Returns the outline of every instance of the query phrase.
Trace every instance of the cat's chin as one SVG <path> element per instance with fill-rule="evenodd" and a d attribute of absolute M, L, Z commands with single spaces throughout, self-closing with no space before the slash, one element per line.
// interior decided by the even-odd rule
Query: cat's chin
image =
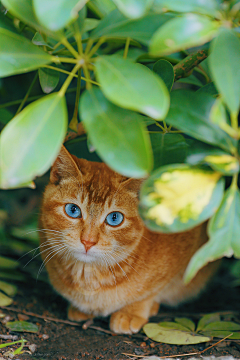
<path fill-rule="evenodd" d="M 78 260 L 85 263 L 92 263 L 97 262 L 98 258 L 97 256 L 92 254 L 79 252 L 75 252 L 77 253 L 74 253 L 74 257 Z"/>

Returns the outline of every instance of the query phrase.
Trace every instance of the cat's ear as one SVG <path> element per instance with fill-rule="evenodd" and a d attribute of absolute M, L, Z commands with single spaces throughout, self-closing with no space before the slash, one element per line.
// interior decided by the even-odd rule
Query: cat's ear
<path fill-rule="evenodd" d="M 75 161 L 74 162 L 74 157 L 68 152 L 66 148 L 62 145 L 60 152 L 58 156 L 52 166 L 50 174 L 50 182 L 54 184 L 58 184 L 61 180 L 63 178 L 73 177 L 76 178 L 80 175 L 80 171 Z"/>
<path fill-rule="evenodd" d="M 126 190 L 128 190 L 133 193 L 138 197 L 139 197 L 140 189 L 142 184 L 144 180 L 145 179 L 141 179 L 129 178 L 123 182 L 123 185 Z"/>

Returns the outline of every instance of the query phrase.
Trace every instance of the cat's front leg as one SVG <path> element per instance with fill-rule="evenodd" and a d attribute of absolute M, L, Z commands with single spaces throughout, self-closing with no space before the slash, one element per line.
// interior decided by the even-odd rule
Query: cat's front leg
<path fill-rule="evenodd" d="M 146 299 L 126 306 L 120 310 L 112 314 L 110 320 L 110 329 L 116 333 L 121 334 L 131 334 L 139 332 L 143 325 L 148 322 L 148 318 L 152 315 L 152 309 L 154 308 L 156 314 L 156 304 L 153 297 Z"/>
<path fill-rule="evenodd" d="M 71 305 L 69 305 L 68 310 L 68 319 L 72 321 L 84 321 L 90 319 L 92 319 L 94 316 L 90 314 L 86 314 L 82 312 L 75 307 Z"/>

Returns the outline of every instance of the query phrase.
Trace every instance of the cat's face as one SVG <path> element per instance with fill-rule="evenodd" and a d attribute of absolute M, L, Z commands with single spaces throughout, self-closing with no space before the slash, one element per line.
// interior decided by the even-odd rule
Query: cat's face
<path fill-rule="evenodd" d="M 59 254 L 65 251 L 65 255 L 86 263 L 97 263 L 107 267 L 123 260 L 136 248 L 143 232 L 144 226 L 138 214 L 138 199 L 137 195 L 140 185 L 140 181 L 128 179 L 112 171 L 104 164 L 91 162 L 73 157 L 63 147 L 60 154 L 51 170 L 50 182 L 45 191 L 42 208 L 42 226 L 46 231 L 48 242 L 59 246 Z"/>

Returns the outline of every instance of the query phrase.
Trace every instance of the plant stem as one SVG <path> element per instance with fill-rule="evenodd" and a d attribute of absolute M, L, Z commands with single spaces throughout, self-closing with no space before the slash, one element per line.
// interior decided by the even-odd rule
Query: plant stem
<path fill-rule="evenodd" d="M 59 63 L 63 62 L 76 64 L 79 61 L 76 59 L 74 59 L 66 57 L 62 57 L 52 56 L 51 58 L 52 62 L 56 63 L 60 64 Z"/>
<path fill-rule="evenodd" d="M 191 54 L 179 62 L 179 63 L 174 66 L 174 81 L 177 81 L 178 79 L 186 77 L 190 75 L 194 68 L 208 56 L 208 51 L 206 50 L 200 50 L 195 53 Z"/>
<path fill-rule="evenodd" d="M 68 75 L 72 74 L 71 73 L 71 72 L 58 68 L 48 65 L 43 65 L 42 67 L 48 68 Z M 88 81 L 95 85 L 100 86 L 100 84 L 99 83 L 95 81 L 90 79 L 91 80 L 87 80 L 85 77 L 81 77 L 81 79 L 87 82 Z M 76 75 L 72 75 L 76 78 L 78 78 L 78 75 L 74 74 Z M 1 109 L 1 104 L 0 107 Z"/>
<path fill-rule="evenodd" d="M 61 40 L 62 44 L 69 50 L 76 59 L 78 59 L 79 55 L 78 53 L 68 41 L 65 37 L 62 39 Z"/>
<path fill-rule="evenodd" d="M 231 122 L 232 128 L 236 131 L 238 131 L 238 116 L 237 112 L 231 112 L 230 116 L 231 118 Z"/>
<path fill-rule="evenodd" d="M 231 188 L 235 190 L 238 188 L 238 183 L 237 185 L 238 179 L 238 173 L 234 174 L 232 179 Z"/>
<path fill-rule="evenodd" d="M 20 100 L 16 100 L 9 102 L 8 102 L 4 104 L 0 104 L 0 109 L 9 107 L 20 104 L 22 101 L 22 99 L 18 99 Z M 35 96 L 29 97 L 26 102 L 30 102 L 36 100 L 37 100 L 44 97 L 46 95 L 37 95 Z M 68 93 L 74 92 L 76 91 L 76 87 L 74 88 L 69 89 L 65 92 Z M 81 78 L 84 80 L 85 80 L 85 78 Z"/>
<path fill-rule="evenodd" d="M 123 56 L 124 59 L 126 59 L 128 54 L 129 46 L 131 40 L 130 37 L 127 37 L 125 46 Z"/>
<path fill-rule="evenodd" d="M 76 64 L 69 76 L 67 78 L 59 92 L 59 96 L 62 97 L 65 95 L 66 91 L 72 80 L 75 74 L 81 66 L 80 64 Z"/>
<path fill-rule="evenodd" d="M 30 86 L 27 92 L 20 105 L 19 108 L 18 108 L 16 113 L 15 116 L 21 111 L 28 98 L 33 87 L 38 77 L 38 71 L 37 71 L 31 84 L 30 85 Z"/>
<path fill-rule="evenodd" d="M 83 54 L 83 50 L 82 43 L 81 34 L 78 27 L 77 23 L 75 21 L 74 25 L 75 31 L 75 39 L 77 44 L 78 50 L 78 51 L 81 57 Z"/>
<path fill-rule="evenodd" d="M 95 53 L 99 48 L 105 41 L 105 38 L 103 37 L 99 39 L 99 40 L 94 46 L 88 54 L 88 57 L 91 58 L 94 53 L 95 55 Z"/>
<path fill-rule="evenodd" d="M 85 63 L 83 66 L 83 70 L 86 78 L 87 83 L 86 81 L 86 89 L 89 90 L 92 88 L 91 81 L 89 80 L 91 80 L 88 68 L 87 67 Z"/>
<path fill-rule="evenodd" d="M 85 55 L 87 55 L 91 48 L 93 44 L 93 39 L 89 39 L 87 43 L 87 45 L 85 51 Z"/>
<path fill-rule="evenodd" d="M 81 69 L 79 69 L 78 72 L 77 89 L 76 94 L 75 105 L 74 109 L 73 118 L 76 118 L 77 120 L 78 108 L 80 95 L 81 87 Z"/>

